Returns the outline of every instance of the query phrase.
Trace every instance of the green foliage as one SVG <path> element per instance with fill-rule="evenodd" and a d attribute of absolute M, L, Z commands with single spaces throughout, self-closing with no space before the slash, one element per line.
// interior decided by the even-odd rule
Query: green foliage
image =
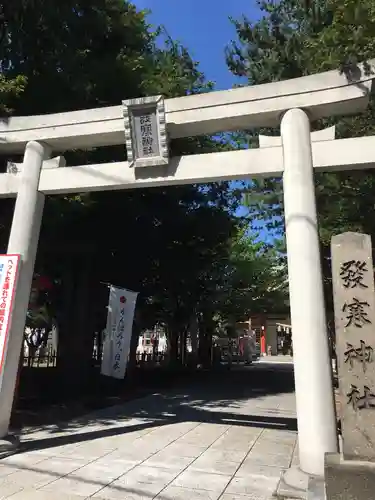
<path fill-rule="evenodd" d="M 317 0 L 313 1 L 283 0 L 277 2 L 266 0 L 259 3 L 264 15 L 260 21 L 253 23 L 245 18 L 234 23 L 238 39 L 227 51 L 228 65 L 235 74 L 247 77 L 250 84 L 267 83 L 333 69 L 344 71 L 350 77 L 355 73 L 357 64 L 374 56 L 375 24 L 375 3 L 371 0 L 360 2 L 353 0 Z M 329 245 L 331 236 L 347 230 L 362 231 L 375 236 L 375 224 L 369 215 L 374 209 L 375 177 L 372 171 L 329 173 L 316 175 L 316 189 L 323 254 L 325 275 L 329 284 Z M 269 229 L 277 237 L 282 238 L 284 229 L 282 189 L 282 180 L 278 178 L 253 181 L 245 196 L 249 211 L 249 219 L 255 224 L 263 220 Z M 318 129 L 335 123 L 337 138 L 371 135 L 375 133 L 375 100 L 371 95 L 369 110 L 358 116 L 325 120 L 312 125 Z M 242 143 L 254 144 L 254 130 L 242 135 Z M 267 130 L 266 133 L 275 134 L 278 130 Z"/>
<path fill-rule="evenodd" d="M 18 97 L 24 90 L 26 84 L 26 80 L 23 76 L 19 75 L 12 79 L 8 79 L 5 75 L 0 73 L 0 114 L 4 116 L 10 114 L 12 110 L 9 106 L 9 102 Z"/>
<path fill-rule="evenodd" d="M 2 15 L 2 28 L 0 49 L 1 71 L 10 78 L 20 75 L 27 76 L 27 86 L 17 101 L 17 114 L 29 114 L 59 112 L 120 103 L 124 97 L 132 97 L 142 92 L 142 83 L 145 79 L 146 66 L 152 53 L 154 35 L 148 31 L 144 12 L 138 12 L 131 3 L 120 0 L 66 0 L 62 1 L 32 0 L 3 0 L 0 4 L 0 11 Z"/>
<path fill-rule="evenodd" d="M 375 3 L 371 0 L 366 0 L 359 2 L 352 0 L 331 0 L 322 2 L 314 2 L 307 11 L 305 17 L 312 18 L 313 6 L 319 8 L 319 18 L 325 16 L 326 22 L 321 24 L 312 37 L 304 42 L 309 56 L 308 60 L 308 71 L 325 71 L 334 68 L 340 68 L 344 71 L 349 72 L 360 62 L 369 60 L 374 56 L 375 50 Z"/>
<path fill-rule="evenodd" d="M 255 237 L 248 234 L 245 228 L 240 230 L 231 242 L 231 254 L 227 269 L 226 287 L 222 291 L 222 302 L 219 309 L 220 316 L 235 322 L 242 318 L 247 318 L 251 315 L 270 312 L 284 312 L 287 307 L 288 293 L 286 263 L 284 257 L 273 247 L 269 248 L 264 243 L 256 241 Z"/>
<path fill-rule="evenodd" d="M 199 64 L 192 59 L 187 49 L 179 43 L 171 39 L 169 35 L 164 36 L 164 32 L 161 28 L 158 32 L 164 39 L 164 47 L 161 48 L 154 42 L 151 59 L 152 63 L 149 67 L 147 78 L 144 83 L 144 88 L 147 94 L 152 95 L 158 92 L 167 97 L 199 93 L 213 89 L 212 82 L 206 82 L 204 75 L 199 69 Z"/>

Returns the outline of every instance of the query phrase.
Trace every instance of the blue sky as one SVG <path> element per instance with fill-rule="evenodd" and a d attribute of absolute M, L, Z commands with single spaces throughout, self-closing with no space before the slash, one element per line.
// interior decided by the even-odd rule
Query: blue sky
<path fill-rule="evenodd" d="M 239 19 L 244 15 L 250 20 L 255 21 L 261 16 L 256 0 L 234 0 L 230 1 L 214 0 L 131 0 L 140 9 L 148 9 L 152 12 L 148 16 L 149 24 L 156 26 L 163 25 L 172 39 L 177 40 L 183 44 L 189 51 L 194 60 L 200 62 L 200 70 L 204 72 L 207 79 L 215 82 L 215 89 L 220 90 L 232 88 L 234 84 L 241 82 L 229 72 L 225 60 L 225 47 L 237 38 L 235 30 L 228 17 Z M 260 239 L 269 240 L 270 236 L 267 231 L 260 229 Z M 247 210 L 243 206 L 236 213 L 240 216 L 246 214 Z"/>
<path fill-rule="evenodd" d="M 225 61 L 224 49 L 236 36 L 234 28 L 230 22 L 229 17 L 239 18 L 244 14 L 251 20 L 259 19 L 259 10 L 255 0 L 234 0 L 230 1 L 218 0 L 131 0 L 139 9 L 148 9 L 152 11 L 149 17 L 150 24 L 164 26 L 172 38 L 179 41 L 188 48 L 194 60 L 200 62 L 200 68 L 205 74 L 207 79 L 215 81 L 217 90 L 231 88 L 236 81 L 235 77 L 228 70 Z"/>

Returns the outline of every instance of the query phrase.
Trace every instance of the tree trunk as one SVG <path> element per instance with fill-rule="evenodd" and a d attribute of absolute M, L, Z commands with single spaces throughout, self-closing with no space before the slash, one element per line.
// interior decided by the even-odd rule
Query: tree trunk
<path fill-rule="evenodd" d="M 175 329 L 173 328 L 168 327 L 167 331 L 168 333 L 168 350 L 169 362 L 170 366 L 175 367 L 178 363 L 178 334 L 177 334 Z"/>
<path fill-rule="evenodd" d="M 86 255 L 84 258 L 78 259 L 75 263 L 77 277 L 69 309 L 64 312 L 72 318 L 70 322 L 69 329 L 61 336 L 60 363 L 61 374 L 67 395 L 71 396 L 76 395 L 87 389 L 90 377 L 92 362 L 94 322 L 94 314 L 90 311 L 91 305 L 91 298 L 95 292 L 95 285 L 92 278 L 92 261 Z"/>
<path fill-rule="evenodd" d="M 186 327 L 180 334 L 180 359 L 182 366 L 186 366 L 187 364 L 187 332 Z"/>
<path fill-rule="evenodd" d="M 211 366 L 212 362 L 212 341 L 213 329 L 211 323 L 211 319 L 205 315 L 199 325 L 199 361 L 203 366 L 207 368 Z"/>
<path fill-rule="evenodd" d="M 126 374 L 127 377 L 133 375 L 136 368 L 136 353 L 139 341 L 139 336 L 141 332 L 141 328 L 136 318 L 133 324 L 132 335 L 130 345 L 129 357 L 127 369 Z"/>
<path fill-rule="evenodd" d="M 64 381 L 64 373 L 65 369 L 68 369 L 68 363 L 70 347 L 70 336 L 73 320 L 72 311 L 74 302 L 75 286 L 73 263 L 72 259 L 67 259 L 67 269 L 63 277 L 61 295 L 61 302 L 58 307 L 57 318 L 60 334 L 57 349 L 57 367 L 60 373 L 61 370 L 61 380 Z"/>
<path fill-rule="evenodd" d="M 37 348 L 34 344 L 30 343 L 28 343 L 28 367 L 30 367 L 32 366 L 36 356 Z"/>
<path fill-rule="evenodd" d="M 192 365 L 194 369 L 197 367 L 198 361 L 198 342 L 199 330 L 199 326 L 196 313 L 194 312 L 191 317 L 189 326 L 191 343 L 192 351 L 191 355 L 192 361 Z"/>

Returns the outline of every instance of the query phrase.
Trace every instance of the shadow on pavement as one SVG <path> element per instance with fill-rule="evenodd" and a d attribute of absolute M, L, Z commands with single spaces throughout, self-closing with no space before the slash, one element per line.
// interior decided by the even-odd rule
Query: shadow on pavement
<path fill-rule="evenodd" d="M 198 377 L 192 377 L 191 383 L 182 384 L 176 389 L 163 393 L 158 393 L 120 405 L 102 409 L 93 414 L 84 416 L 76 420 L 42 428 L 44 437 L 39 439 L 32 435 L 27 442 L 27 432 L 23 436 L 26 440 L 22 446 L 21 451 L 39 450 L 74 443 L 78 443 L 181 422 L 214 423 L 228 425 L 247 426 L 296 431 L 297 426 L 293 410 L 279 409 L 277 404 L 272 408 L 265 397 L 281 395 L 294 392 L 293 370 L 284 367 L 280 370 L 250 367 L 219 372 L 209 372 Z M 271 398 L 271 404 L 276 401 Z M 251 408 L 246 407 L 251 403 Z M 100 425 L 100 429 L 94 428 Z"/>
<path fill-rule="evenodd" d="M 154 418 L 156 419 L 142 424 L 138 424 L 91 431 L 82 433 L 31 440 L 22 444 L 20 452 L 26 452 L 51 448 L 69 444 L 80 443 L 97 439 L 119 435 L 139 431 L 150 428 L 154 428 L 177 423 L 193 421 L 199 423 L 209 423 L 266 428 L 282 430 L 297 431 L 297 423 L 295 418 L 285 417 L 276 417 L 261 415 L 250 415 L 239 418 L 239 415 L 228 413 L 213 414 L 207 415 L 208 412 L 199 410 L 191 413 L 185 412 L 184 416 L 180 415 L 163 417 L 161 415 L 153 416 L 148 413 L 148 418 Z"/>

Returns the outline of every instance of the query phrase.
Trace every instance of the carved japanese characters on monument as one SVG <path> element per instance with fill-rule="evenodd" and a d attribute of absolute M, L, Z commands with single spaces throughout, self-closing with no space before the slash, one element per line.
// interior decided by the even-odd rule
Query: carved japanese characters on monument
<path fill-rule="evenodd" d="M 168 164 L 169 156 L 168 148 L 164 104 L 163 96 L 157 96 L 123 101 L 123 108 L 126 146 L 128 159 L 129 162 L 134 162 L 135 167 L 148 167 Z"/>
<path fill-rule="evenodd" d="M 375 297 L 371 239 L 368 235 L 348 232 L 333 237 L 331 242 L 332 260 L 332 275 L 334 299 L 336 338 L 339 384 L 342 413 L 343 450 L 344 458 L 349 459 L 375 460 L 375 358 L 374 354 L 375 342 Z"/>
<path fill-rule="evenodd" d="M 341 266 L 340 272 L 340 276 L 342 280 L 343 286 L 346 288 L 354 288 L 358 287 L 367 288 L 369 287 L 364 283 L 364 275 L 368 272 L 367 263 L 365 262 L 350 260 L 351 261 L 344 262 Z"/>
<path fill-rule="evenodd" d="M 373 348 L 365 343 L 363 340 L 360 340 L 360 347 L 356 348 L 350 342 L 346 342 L 347 349 L 344 354 L 345 358 L 344 362 L 349 364 L 352 369 L 355 363 L 361 363 L 364 373 L 366 370 L 368 363 L 373 362 Z"/>
<path fill-rule="evenodd" d="M 160 152 L 158 136 L 157 121 L 156 110 L 152 108 L 150 109 L 138 110 L 134 110 L 133 114 L 134 128 L 134 134 L 135 136 L 137 153 L 139 158 L 145 158 L 158 156 Z"/>

